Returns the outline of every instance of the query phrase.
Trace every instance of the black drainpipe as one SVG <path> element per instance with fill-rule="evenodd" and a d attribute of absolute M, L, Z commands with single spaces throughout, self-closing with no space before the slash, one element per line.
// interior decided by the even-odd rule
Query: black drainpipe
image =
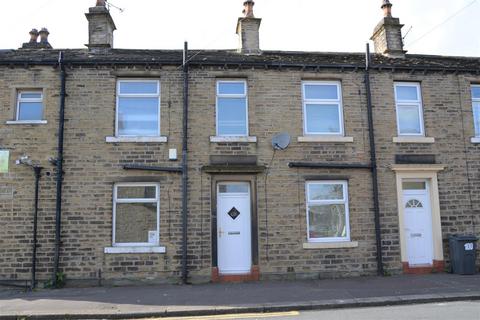
<path fill-rule="evenodd" d="M 62 200 L 63 170 L 63 163 L 64 135 L 65 113 L 66 83 L 66 75 L 64 63 L 64 55 L 62 51 L 59 54 L 58 66 L 59 64 L 61 86 L 60 95 L 59 125 L 58 130 L 58 154 L 55 162 L 57 170 L 56 181 L 56 205 L 55 228 L 55 241 L 54 264 L 53 283 L 55 287 L 57 284 L 57 277 L 59 270 L 59 263 L 61 239 L 61 226 L 62 204 Z"/>
<path fill-rule="evenodd" d="M 39 183 L 41 175 L 41 172 L 43 168 L 38 166 L 34 166 L 33 168 L 35 176 L 35 189 L 34 202 L 33 237 L 32 259 L 31 282 L 31 290 L 35 289 L 36 283 L 36 266 L 37 244 L 37 237 L 38 215 L 39 191 Z"/>
<path fill-rule="evenodd" d="M 187 259 L 188 247 L 188 236 L 187 238 L 188 218 L 188 168 L 187 163 L 188 141 L 188 122 L 189 90 L 189 85 L 188 44 L 187 42 L 184 43 L 183 60 L 183 133 L 182 162 L 182 266 L 181 275 L 183 284 L 187 284 L 188 280 L 188 263 Z"/>
<path fill-rule="evenodd" d="M 376 150 L 374 130 L 373 117 L 372 102 L 370 82 L 370 50 L 369 45 L 367 42 L 366 49 L 365 83 L 366 90 L 369 134 L 370 148 L 371 162 L 372 178 L 373 194 L 374 214 L 377 258 L 377 271 L 378 275 L 384 275 L 382 245 L 381 235 L 380 214 L 379 204 L 378 181 L 377 169 Z"/>

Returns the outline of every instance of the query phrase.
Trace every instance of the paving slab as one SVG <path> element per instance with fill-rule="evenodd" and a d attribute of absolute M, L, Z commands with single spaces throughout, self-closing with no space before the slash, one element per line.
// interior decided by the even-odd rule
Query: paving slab
<path fill-rule="evenodd" d="M 375 277 L 306 281 L 282 281 L 229 284 L 212 284 L 177 286 L 173 285 L 122 287 L 69 288 L 57 290 L 41 290 L 33 292 L 23 292 L 16 289 L 0 290 L 0 319 L 16 319 L 21 316 L 30 319 L 115 319 L 178 316 L 207 315 L 234 313 L 267 312 L 343 308 L 379 306 L 449 301 L 480 300 L 480 275 L 464 276 L 445 274 L 407 275 L 388 277 Z"/>

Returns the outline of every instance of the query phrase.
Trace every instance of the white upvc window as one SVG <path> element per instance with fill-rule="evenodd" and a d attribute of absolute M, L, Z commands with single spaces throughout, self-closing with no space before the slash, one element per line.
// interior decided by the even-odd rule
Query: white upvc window
<path fill-rule="evenodd" d="M 348 198 L 348 183 L 345 181 L 311 181 L 306 183 L 307 215 L 307 228 L 308 242 L 333 242 L 350 241 L 349 211 Z"/>
<path fill-rule="evenodd" d="M 304 135 L 337 135 L 344 136 L 344 131 L 342 97 L 341 86 L 341 82 L 321 81 L 302 82 L 303 109 L 304 119 Z"/>
<path fill-rule="evenodd" d="M 113 222 L 113 247 L 138 247 L 159 246 L 160 224 L 160 199 L 159 184 L 155 183 L 119 183 L 114 185 Z"/>
<path fill-rule="evenodd" d="M 43 120 L 44 115 L 43 92 L 40 90 L 23 90 L 18 92 L 17 99 L 16 117 L 15 120 L 18 121 L 39 121 Z"/>
<path fill-rule="evenodd" d="M 471 87 L 472 103 L 475 131 L 475 137 L 479 138 L 480 136 L 480 85 L 472 85 Z"/>
<path fill-rule="evenodd" d="M 229 137 L 245 137 L 249 135 L 248 124 L 248 109 L 247 86 L 247 82 L 244 80 L 223 80 L 217 81 L 216 92 L 216 132 L 217 136 Z"/>
<path fill-rule="evenodd" d="M 116 137 L 160 137 L 160 81 L 156 80 L 123 79 L 117 81 L 117 96 L 116 119 Z"/>
<path fill-rule="evenodd" d="M 424 126 L 423 111 L 421 93 L 421 88 L 419 83 L 405 82 L 396 82 L 394 86 L 396 106 L 398 136 L 425 136 Z"/>

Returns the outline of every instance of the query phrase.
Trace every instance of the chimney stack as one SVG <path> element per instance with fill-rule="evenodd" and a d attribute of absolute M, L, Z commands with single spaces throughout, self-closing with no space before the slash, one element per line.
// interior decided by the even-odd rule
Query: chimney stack
<path fill-rule="evenodd" d="M 52 49 L 52 47 L 48 41 L 48 37 L 49 33 L 47 29 L 46 28 L 42 28 L 40 32 L 36 29 L 34 28 L 29 32 L 30 36 L 30 38 L 29 42 L 23 43 L 21 49 Z M 40 42 L 38 42 L 38 38 L 40 35 Z"/>
<path fill-rule="evenodd" d="M 403 47 L 403 39 L 401 30 L 403 26 L 400 22 L 399 18 L 392 18 L 392 5 L 389 0 L 383 0 L 383 3 L 381 7 L 384 13 L 384 17 L 376 27 L 371 38 L 374 42 L 375 52 L 393 58 L 405 58 L 406 51 Z"/>
<path fill-rule="evenodd" d="M 96 6 L 89 8 L 89 12 L 85 14 L 89 24 L 89 41 L 86 46 L 93 52 L 102 52 L 111 48 L 113 48 L 113 33 L 116 29 L 116 27 L 108 9 L 107 9 L 105 0 L 96 0 Z"/>
<path fill-rule="evenodd" d="M 254 4 L 255 4 L 253 0 L 246 0 L 243 5 L 244 5 L 243 13 L 244 17 L 240 17 L 238 20 L 236 32 L 239 37 L 239 46 L 238 51 L 244 54 L 248 54 L 255 55 L 261 54 L 259 36 L 259 30 L 261 22 L 261 19 L 255 18 L 253 10 Z"/>

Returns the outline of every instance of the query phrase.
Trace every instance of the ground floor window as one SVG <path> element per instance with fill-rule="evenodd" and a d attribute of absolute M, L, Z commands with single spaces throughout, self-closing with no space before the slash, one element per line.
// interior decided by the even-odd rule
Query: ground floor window
<path fill-rule="evenodd" d="M 159 218 L 160 212 L 159 185 L 154 183 L 117 183 L 114 187 L 113 222 L 113 246 L 159 246 Z"/>
<path fill-rule="evenodd" d="M 306 183 L 307 219 L 308 242 L 325 242 L 346 241 L 350 241 L 349 219 L 348 196 L 348 185 L 346 181 L 310 181 Z"/>

